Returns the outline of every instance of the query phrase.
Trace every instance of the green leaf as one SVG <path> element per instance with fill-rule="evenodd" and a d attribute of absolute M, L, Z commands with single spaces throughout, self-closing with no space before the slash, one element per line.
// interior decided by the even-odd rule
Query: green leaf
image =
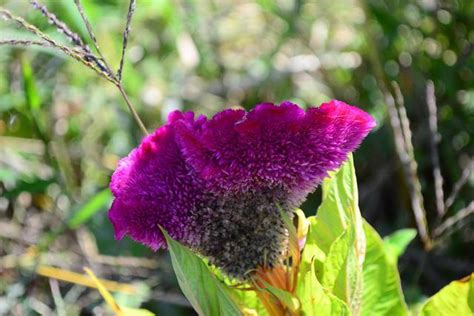
<path fill-rule="evenodd" d="M 340 235 L 331 246 L 330 250 L 324 263 L 322 278 L 322 285 L 326 288 L 331 289 L 332 293 L 349 305 L 353 314 L 357 315 L 360 308 L 362 297 L 362 267 L 358 263 L 355 245 L 355 233 L 351 225 L 349 228 Z"/>
<path fill-rule="evenodd" d="M 256 291 L 250 290 L 246 290 L 232 289 L 232 293 L 240 305 L 245 309 L 254 311 L 256 315 L 261 316 L 269 316 L 268 312 L 263 304 L 258 297 Z"/>
<path fill-rule="evenodd" d="M 40 109 L 41 104 L 41 100 L 37 90 L 35 81 L 32 69 L 30 64 L 26 58 L 22 58 L 21 63 L 22 67 L 22 71 L 24 90 L 27 105 L 30 110 L 34 112 Z"/>
<path fill-rule="evenodd" d="M 230 294 L 230 291 L 225 284 L 216 279 L 204 262 L 199 257 L 186 247 L 175 241 L 170 237 L 166 231 L 162 229 L 168 245 L 173 268 L 177 277 L 180 287 L 186 297 L 199 315 L 242 315 L 241 311 Z"/>
<path fill-rule="evenodd" d="M 331 246 L 325 262 L 324 263 L 324 268 L 321 282 L 324 287 L 332 290 L 332 292 L 340 298 L 347 302 L 349 298 L 348 284 L 349 278 L 346 276 L 350 269 L 348 263 L 353 239 L 351 233 L 348 229 L 339 236 Z"/>
<path fill-rule="evenodd" d="M 357 183 L 352 156 L 350 156 L 348 160 L 342 165 L 340 169 L 334 172 L 330 172 L 328 177 L 323 181 L 323 199 L 322 203 L 318 209 L 316 217 L 315 230 L 316 232 L 314 236 L 320 249 L 325 253 L 328 253 L 331 244 L 341 235 L 348 225 L 354 225 L 356 228 L 356 233 L 360 242 L 360 251 L 363 252 L 363 242 L 362 219 L 358 206 L 358 196 Z"/>
<path fill-rule="evenodd" d="M 326 315 L 330 316 L 351 315 L 349 308 L 344 302 L 334 295 L 330 293 L 321 285 L 316 276 L 315 265 L 311 263 L 311 268 L 305 272 L 299 280 L 296 290 L 296 294 L 301 303 L 301 312 L 305 315 Z"/>
<path fill-rule="evenodd" d="M 385 251 L 390 260 L 396 263 L 400 255 L 404 253 L 407 247 L 410 243 L 415 237 L 418 232 L 414 229 L 401 229 L 384 238 L 384 243 Z"/>
<path fill-rule="evenodd" d="M 337 183 L 333 176 L 324 180 L 323 185 L 323 200 L 317 212 L 316 219 L 315 235 L 314 236 L 317 240 L 318 245 L 324 253 L 328 252 L 331 245 L 346 228 L 348 219 L 346 214 L 344 211 L 339 195 L 339 191 L 337 187 Z"/>
<path fill-rule="evenodd" d="M 317 231 L 317 218 L 314 216 L 306 218 L 309 222 L 309 227 L 304 248 L 303 249 L 301 257 L 300 270 L 300 275 L 304 275 L 308 271 L 310 270 L 313 264 L 313 261 L 323 263 L 326 258 L 326 253 L 319 247 L 318 242 L 318 234 L 321 233 Z"/>
<path fill-rule="evenodd" d="M 82 224 L 89 220 L 92 216 L 102 209 L 105 209 L 109 204 L 112 198 L 110 190 L 108 188 L 101 191 L 95 195 L 87 202 L 75 212 L 72 217 L 68 220 L 67 224 L 70 229 L 74 229 L 78 227 Z"/>
<path fill-rule="evenodd" d="M 264 281 L 265 289 L 266 290 L 276 297 L 287 309 L 294 313 L 295 313 L 299 310 L 301 305 L 297 297 L 296 297 L 292 294 L 291 293 L 284 290 L 273 287 Z"/>
<path fill-rule="evenodd" d="M 339 197 L 341 201 L 341 205 L 346 209 L 349 204 L 354 210 L 358 205 L 358 190 L 356 176 L 352 154 L 350 154 L 347 161 L 345 162 L 335 174 L 334 179 L 336 182 L 339 193 Z"/>
<path fill-rule="evenodd" d="M 470 275 L 463 279 L 451 282 L 428 300 L 421 309 L 420 316 L 436 316 L 453 315 L 457 316 L 466 315 L 474 315 L 474 272 Z"/>
<path fill-rule="evenodd" d="M 249 311 L 253 311 L 256 315 L 263 316 L 268 316 L 268 312 L 263 304 L 258 297 L 256 291 L 252 290 L 245 289 L 241 289 L 242 286 L 241 281 L 236 280 L 232 280 L 228 277 L 222 273 L 220 269 L 213 265 L 210 265 L 209 268 L 212 274 L 217 277 L 217 279 L 222 281 L 226 286 L 238 303 L 242 308 L 242 310 L 247 311 L 245 315 L 249 314 Z M 207 258 L 202 258 L 203 262 L 207 264 Z"/>
<path fill-rule="evenodd" d="M 328 178 L 323 181 L 323 201 L 314 220 L 310 220 L 311 225 L 307 238 L 306 246 L 310 247 L 310 251 L 303 250 L 302 261 L 302 273 L 307 271 L 308 263 L 312 258 L 316 258 L 316 276 L 324 286 L 330 288 L 336 296 L 345 301 L 349 306 L 352 313 L 356 315 L 360 312 L 362 296 L 362 267 L 365 255 L 365 237 L 363 229 L 363 221 L 358 206 L 358 195 L 357 184 L 352 156 L 345 162 L 338 171 L 330 173 Z"/>
<path fill-rule="evenodd" d="M 363 266 L 363 291 L 361 315 L 407 315 L 407 307 L 405 303 L 400 283 L 399 275 L 395 261 L 391 260 L 385 251 L 384 244 L 382 240 L 378 234 L 368 223 L 364 222 L 364 227 L 366 239 L 366 247 L 367 245 L 365 260 Z"/>

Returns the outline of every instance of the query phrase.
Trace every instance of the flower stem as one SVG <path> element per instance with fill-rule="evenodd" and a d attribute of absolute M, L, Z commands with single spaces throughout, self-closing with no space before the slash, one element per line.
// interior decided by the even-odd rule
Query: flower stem
<path fill-rule="evenodd" d="M 145 126 L 130 101 L 121 83 L 117 81 L 113 83 L 116 85 L 124 99 L 133 117 L 137 123 L 144 134 L 145 135 L 149 135 L 148 131 L 146 130 Z"/>

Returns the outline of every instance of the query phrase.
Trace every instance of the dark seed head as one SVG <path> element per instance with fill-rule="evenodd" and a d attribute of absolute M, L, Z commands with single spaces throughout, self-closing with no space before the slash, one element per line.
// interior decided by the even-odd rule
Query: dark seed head
<path fill-rule="evenodd" d="M 274 200 L 276 194 L 248 192 L 237 196 L 228 196 L 225 201 L 221 200 L 215 204 L 215 208 L 209 208 L 199 210 L 196 215 L 203 225 L 202 238 L 197 250 L 202 254 L 209 258 L 210 262 L 220 268 L 230 277 L 243 280 L 249 277 L 258 266 L 270 268 L 281 262 L 286 251 L 287 239 L 287 232 L 280 214 L 280 208 Z"/>

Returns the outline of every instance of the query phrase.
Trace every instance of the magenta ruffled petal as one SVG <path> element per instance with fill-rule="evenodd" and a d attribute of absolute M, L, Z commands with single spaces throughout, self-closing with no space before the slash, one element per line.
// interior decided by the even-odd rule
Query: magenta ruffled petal
<path fill-rule="evenodd" d="M 206 182 L 212 192 L 240 191 L 248 188 L 256 189 L 272 185 L 288 188 L 290 195 L 292 190 L 304 188 L 304 192 L 296 192 L 296 195 L 303 197 L 309 192 L 326 176 L 327 172 L 340 166 L 350 152 L 354 150 L 375 124 L 371 116 L 359 109 L 339 101 L 332 101 L 317 108 L 311 108 L 306 112 L 295 104 L 284 102 L 279 106 L 267 103 L 261 104 L 248 113 L 241 110 L 227 110 L 220 113 L 197 129 L 193 129 L 192 125 L 182 125 L 177 131 L 177 140 L 185 155 L 188 163 Z"/>
<path fill-rule="evenodd" d="M 109 213 L 117 240 L 127 235 L 155 250 L 166 245 L 159 226 L 164 227 L 173 238 L 190 246 L 207 257 L 229 275 L 242 278 L 251 270 L 262 264 L 274 264 L 280 260 L 287 235 L 279 213 L 280 207 L 288 211 L 300 205 L 308 193 L 315 189 L 329 171 L 339 167 L 375 125 L 373 118 L 362 110 L 339 101 L 331 101 L 318 107 L 305 110 L 290 102 L 284 102 L 278 106 L 270 103 L 259 104 L 252 111 L 236 110 L 224 110 L 208 120 L 205 116 L 194 117 L 194 113 L 176 111 L 170 114 L 168 123 L 143 140 L 141 145 L 120 161 L 110 183 L 111 190 L 115 198 Z"/>
<path fill-rule="evenodd" d="M 114 226 L 116 239 L 121 239 L 124 235 L 128 235 L 133 239 L 146 245 L 155 250 L 166 245 L 158 225 L 160 225 L 166 229 L 173 238 L 191 243 L 195 238 L 190 216 L 190 212 L 194 210 L 203 192 L 200 182 L 187 165 L 175 141 L 172 123 L 160 128 L 144 139 L 140 146 L 119 162 L 116 172 L 112 176 L 110 187 L 115 197 L 113 204 L 109 212 L 109 218 Z M 178 120 L 193 120 L 192 116 L 184 113 Z M 173 115 L 181 116 L 180 112 Z"/>

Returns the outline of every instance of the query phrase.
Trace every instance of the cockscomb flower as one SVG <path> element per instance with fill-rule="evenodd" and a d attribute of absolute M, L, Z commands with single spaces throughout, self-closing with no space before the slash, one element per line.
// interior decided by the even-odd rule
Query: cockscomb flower
<path fill-rule="evenodd" d="M 194 113 L 175 111 L 169 115 L 168 122 L 143 140 L 141 145 L 120 161 L 112 177 L 110 187 L 115 198 L 108 215 L 115 229 L 115 238 L 120 239 L 125 235 L 156 250 L 167 246 L 159 226 L 167 230 L 170 236 L 205 256 L 228 275 L 238 279 L 245 279 L 249 273 L 259 267 L 272 267 L 282 261 L 287 246 L 287 232 L 280 214 L 281 208 L 289 213 L 303 202 L 306 196 L 315 189 L 328 172 L 339 167 L 375 125 L 371 116 L 357 108 L 336 100 L 305 110 L 290 102 L 284 102 L 279 105 L 268 103 L 259 104 L 251 111 L 229 109 L 221 112 L 209 119 L 203 116 L 194 117 Z"/>

